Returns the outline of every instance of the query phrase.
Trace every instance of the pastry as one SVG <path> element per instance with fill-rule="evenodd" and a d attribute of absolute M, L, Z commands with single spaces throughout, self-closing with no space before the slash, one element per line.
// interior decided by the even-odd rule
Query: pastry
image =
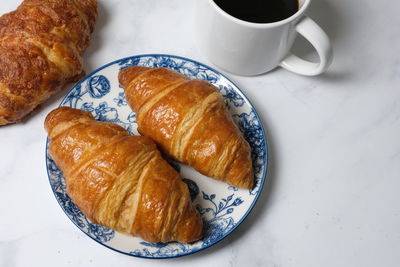
<path fill-rule="evenodd" d="M 67 193 L 80 210 L 93 222 L 143 239 L 149 242 L 164 242 L 175 241 L 188 243 L 200 239 L 202 235 L 202 221 L 199 214 L 192 204 L 187 185 L 180 179 L 179 175 L 161 156 L 154 142 L 149 138 L 142 136 L 130 136 L 125 129 L 115 124 L 95 121 L 90 112 L 63 107 L 50 112 L 45 121 L 45 128 L 50 138 L 49 153 L 65 177 Z"/>
<path fill-rule="evenodd" d="M 18 122 L 53 94 L 61 90 L 65 84 L 75 81 L 84 75 L 81 55 L 88 46 L 98 14 L 97 0 L 25 0 L 16 10 L 0 17 L 0 125 Z"/>
<path fill-rule="evenodd" d="M 127 101 L 137 114 L 138 129 L 141 134 L 150 137 L 159 145 L 162 150 L 175 159 L 193 167 L 204 175 L 227 182 L 231 185 L 248 189 L 252 188 L 254 181 L 251 156 L 251 148 L 234 122 L 226 107 L 221 95 L 212 84 L 201 80 L 190 80 L 180 73 L 164 68 L 149 68 L 137 66 L 131 66 L 119 72 L 119 82 L 125 90 Z"/>

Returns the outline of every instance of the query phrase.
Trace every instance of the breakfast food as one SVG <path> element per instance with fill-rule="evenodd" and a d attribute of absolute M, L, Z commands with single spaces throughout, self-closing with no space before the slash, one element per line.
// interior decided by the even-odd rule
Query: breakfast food
<path fill-rule="evenodd" d="M 140 133 L 151 138 L 168 154 L 174 158 L 193 167 L 200 172 L 207 176 L 224 181 L 236 187 L 252 188 L 254 181 L 250 147 L 240 131 L 233 121 L 231 116 L 225 106 L 222 96 L 213 85 L 205 81 L 197 80 L 190 80 L 180 73 L 164 68 L 149 68 L 137 66 L 131 66 L 119 72 L 119 82 L 125 90 L 127 101 L 137 114 L 138 129 Z"/>
<path fill-rule="evenodd" d="M 140 237 L 148 242 L 164 242 L 175 241 L 188 243 L 200 239 L 202 235 L 202 222 L 199 214 L 192 204 L 187 185 L 181 180 L 178 173 L 162 158 L 153 141 L 145 136 L 130 136 L 125 129 L 115 124 L 95 121 L 90 112 L 63 107 L 50 112 L 45 121 L 45 128 L 50 137 L 49 153 L 65 177 L 67 193 L 72 200 L 87 217 L 94 222 L 125 233 Z"/>
<path fill-rule="evenodd" d="M 98 9 L 96 0 L 25 0 L 16 10 L 0 17 L 0 125 L 18 122 L 53 94 L 61 90 L 65 84 L 75 81 L 84 75 L 81 55 L 88 46 L 98 15 Z"/>

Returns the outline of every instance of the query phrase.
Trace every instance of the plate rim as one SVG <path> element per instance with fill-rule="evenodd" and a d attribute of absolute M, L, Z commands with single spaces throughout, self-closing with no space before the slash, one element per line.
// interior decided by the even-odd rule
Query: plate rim
<path fill-rule="evenodd" d="M 219 243 L 232 234 L 247 218 L 255 206 L 264 188 L 267 178 L 269 162 L 269 153 L 267 136 L 261 118 L 252 103 L 235 83 L 219 71 L 205 64 L 186 57 L 169 54 L 148 53 L 150 54 L 142 54 L 134 55 L 118 59 L 108 63 L 92 71 L 84 77 L 75 83 L 62 99 L 57 107 L 61 107 L 61 105 L 68 96 L 71 91 L 75 89 L 76 85 L 81 84 L 95 74 L 106 68 L 119 62 L 133 58 L 152 57 L 156 57 L 161 56 L 179 59 L 194 63 L 202 66 L 218 74 L 232 84 L 237 92 L 243 97 L 245 101 L 249 103 L 254 113 L 260 124 L 262 131 L 262 139 L 264 140 L 265 158 L 265 167 L 261 176 L 261 183 L 259 189 L 259 193 L 255 196 L 253 201 L 246 212 L 233 228 L 228 231 L 223 237 L 208 245 L 189 252 L 177 255 L 171 256 L 154 257 L 131 254 L 117 249 L 97 240 L 91 236 L 82 229 L 69 217 L 64 208 L 57 199 L 56 192 L 52 186 L 47 161 L 49 137 L 47 134 L 45 149 L 45 158 L 46 170 L 50 187 L 57 202 L 68 219 L 82 232 L 96 242 L 114 251 L 128 256 L 146 259 L 158 259 L 156 260 L 177 258 L 190 255 L 207 249 Z"/>

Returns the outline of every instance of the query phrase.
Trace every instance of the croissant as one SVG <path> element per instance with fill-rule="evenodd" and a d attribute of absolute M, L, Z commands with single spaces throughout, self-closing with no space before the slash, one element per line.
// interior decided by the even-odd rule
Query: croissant
<path fill-rule="evenodd" d="M 0 125 L 18 122 L 53 94 L 59 91 L 65 84 L 75 81 L 84 75 L 81 55 L 89 43 L 91 33 L 93 32 L 98 13 L 96 0 L 25 0 L 16 10 L 0 17 Z"/>
<path fill-rule="evenodd" d="M 80 210 L 93 222 L 143 239 L 150 242 L 162 242 L 177 241 L 186 243 L 196 241 L 202 237 L 202 222 L 199 214 L 192 204 L 187 186 L 180 178 L 178 173 L 162 158 L 153 141 L 147 137 L 139 136 L 130 136 L 126 130 L 115 124 L 96 121 L 89 112 L 70 108 L 62 107 L 51 112 L 45 120 L 45 128 L 50 137 L 49 153 L 65 177 L 67 193 Z"/>
<path fill-rule="evenodd" d="M 151 68 L 132 66 L 119 72 L 119 82 L 125 90 L 125 94 L 129 104 L 137 113 L 138 130 L 142 134 L 151 138 L 170 156 L 193 167 L 204 175 L 226 182 L 233 186 L 245 188 L 252 188 L 254 180 L 251 157 L 251 148 L 236 125 L 226 108 L 222 96 L 213 85 L 205 81 L 197 80 L 190 80 L 180 73 L 164 68 Z"/>

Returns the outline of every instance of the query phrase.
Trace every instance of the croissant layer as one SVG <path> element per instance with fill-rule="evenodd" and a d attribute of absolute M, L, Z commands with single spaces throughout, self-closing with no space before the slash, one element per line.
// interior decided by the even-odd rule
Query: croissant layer
<path fill-rule="evenodd" d="M 126 130 L 116 124 L 95 121 L 89 112 L 63 107 L 52 111 L 45 120 L 45 127 L 50 137 L 49 152 L 56 164 L 61 169 L 66 180 L 67 194 L 86 216 L 94 222 L 127 234 L 140 237 L 149 242 L 162 242 L 177 241 L 186 243 L 195 241 L 201 238 L 202 232 L 202 222 L 199 214 L 193 206 L 190 197 L 187 185 L 180 179 L 179 175 L 161 156 L 155 144 L 151 139 L 141 136 L 130 136 Z"/>
<path fill-rule="evenodd" d="M 125 90 L 127 101 L 137 114 L 138 129 L 140 133 L 151 138 L 168 154 L 174 158 L 191 166 L 203 174 L 228 183 L 234 186 L 245 188 L 251 188 L 254 182 L 250 147 L 240 131 L 233 121 L 231 116 L 225 106 L 222 96 L 213 85 L 205 81 L 197 80 L 190 80 L 180 73 L 164 68 L 149 68 L 137 66 L 131 66 L 119 72 L 119 82 Z"/>
<path fill-rule="evenodd" d="M 98 15 L 98 9 L 96 0 L 25 0 L 16 10 L 0 17 L 0 125 L 18 122 L 36 107 L 55 93 L 61 90 L 64 85 L 70 82 L 75 81 L 84 74 L 81 55 L 88 46 Z"/>

